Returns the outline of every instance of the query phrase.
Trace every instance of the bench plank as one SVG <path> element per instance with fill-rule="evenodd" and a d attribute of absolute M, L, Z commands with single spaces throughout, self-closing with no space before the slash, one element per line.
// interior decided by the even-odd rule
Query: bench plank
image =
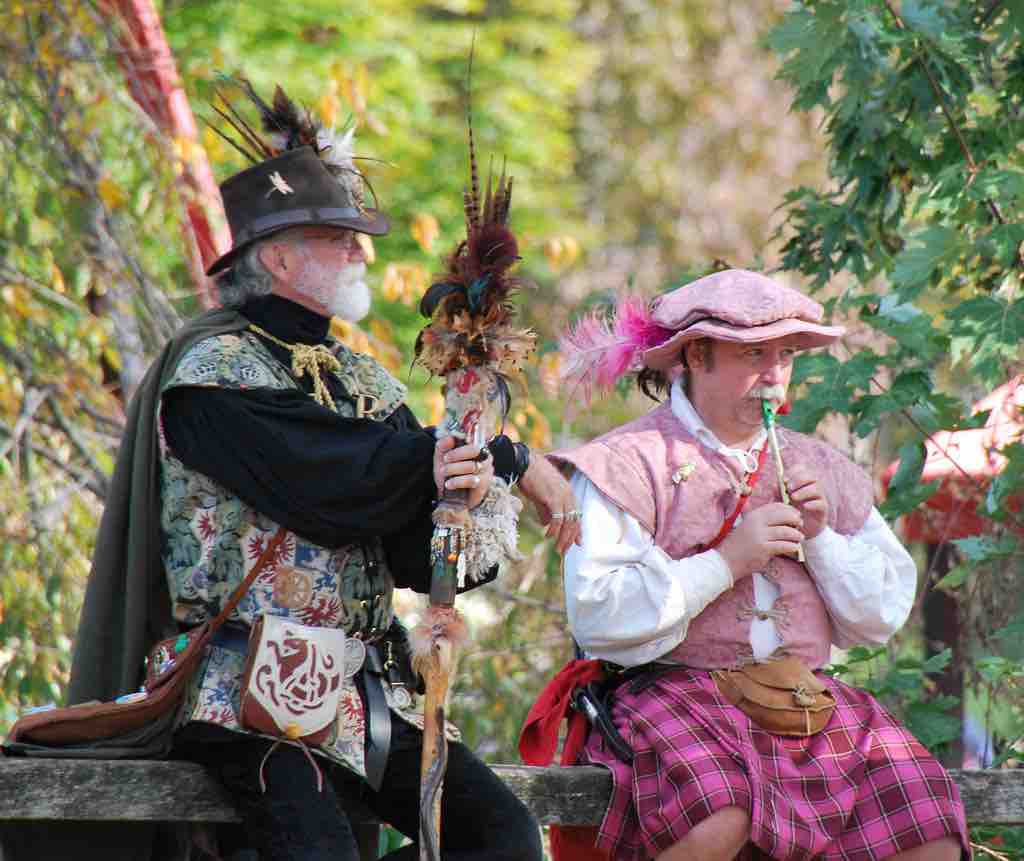
<path fill-rule="evenodd" d="M 238 822 L 238 817 L 223 788 L 200 766 L 192 763 L 160 761 L 34 759 L 0 758 L 0 821 Z M 546 768 L 495 764 L 494 771 L 533 812 L 542 824 L 586 825 L 599 823 L 609 798 L 612 780 L 606 770 L 596 767 Z M 976 825 L 1024 825 L 1024 769 L 1018 770 L 951 770 L 965 803 L 968 821 Z"/>
<path fill-rule="evenodd" d="M 41 759 L 0 758 L 0 820 L 190 822 L 238 822 L 239 818 L 225 790 L 203 767 L 194 763 L 165 761 Z"/>

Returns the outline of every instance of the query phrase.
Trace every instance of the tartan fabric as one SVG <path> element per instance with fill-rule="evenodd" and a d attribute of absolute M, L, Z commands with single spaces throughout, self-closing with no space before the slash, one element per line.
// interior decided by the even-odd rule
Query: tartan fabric
<path fill-rule="evenodd" d="M 738 806 L 751 813 L 751 840 L 740 859 L 875 861 L 949 835 L 961 841 L 964 858 L 970 858 L 969 840 L 959 791 L 941 765 L 870 694 L 823 676 L 838 703 L 826 730 L 807 738 L 776 737 L 753 725 L 747 716 L 722 698 L 708 672 L 683 667 L 659 675 L 640 690 L 632 681 L 619 688 L 613 708 L 615 724 L 636 755 L 632 766 L 617 759 L 592 729 L 579 762 L 604 765 L 612 771 L 614 784 L 611 801 L 599 831 L 598 846 L 611 852 L 615 861 L 646 861 L 679 841 L 692 827 L 722 807 Z"/>

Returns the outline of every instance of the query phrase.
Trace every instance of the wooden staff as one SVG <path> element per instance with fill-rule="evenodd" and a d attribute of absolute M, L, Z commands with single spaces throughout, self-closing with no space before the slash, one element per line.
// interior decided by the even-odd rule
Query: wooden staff
<path fill-rule="evenodd" d="M 465 625 L 455 607 L 464 544 L 465 530 L 470 524 L 467 490 L 445 490 L 432 516 L 435 527 L 431 545 L 431 584 L 425 621 L 420 627 L 427 642 L 415 649 L 414 665 L 425 682 L 423 744 L 421 756 L 421 786 L 419 816 L 420 861 L 440 861 L 441 795 L 448 757 L 445 717 L 446 701 L 457 648 L 465 638 Z M 479 430 L 474 426 L 472 439 L 459 442 L 479 441 Z M 449 375 L 449 385 L 456 383 L 459 371 Z"/>
<path fill-rule="evenodd" d="M 781 499 L 787 505 L 791 504 L 789 495 L 784 476 L 784 468 L 776 430 L 776 413 L 769 399 L 765 398 L 762 402 L 762 415 L 767 434 L 768 443 L 771 450 L 778 478 Z M 803 564 L 805 560 L 803 548 L 799 543 L 797 551 L 797 560 Z"/>
<path fill-rule="evenodd" d="M 510 397 L 507 379 L 520 371 L 527 356 L 534 350 L 536 337 L 532 331 L 516 328 L 514 306 L 507 300 L 519 282 L 509 271 L 519 259 L 517 239 L 507 226 L 513 180 L 503 169 L 496 183 L 490 174 L 482 190 L 476 164 L 471 119 L 467 114 L 470 178 L 463 200 L 468 238 L 458 244 L 420 303 L 420 312 L 432 322 L 421 331 L 415 346 L 416 362 L 445 380 L 445 415 L 438 428 L 465 443 L 481 444 L 507 414 Z M 455 596 L 467 572 L 465 540 L 470 524 L 466 491 L 444 493 L 433 515 L 430 604 L 423 622 L 411 633 L 415 662 L 426 683 L 424 744 L 421 764 L 420 861 L 440 861 L 440 795 L 447 759 L 444 708 L 455 652 L 466 630 L 455 608 Z"/>

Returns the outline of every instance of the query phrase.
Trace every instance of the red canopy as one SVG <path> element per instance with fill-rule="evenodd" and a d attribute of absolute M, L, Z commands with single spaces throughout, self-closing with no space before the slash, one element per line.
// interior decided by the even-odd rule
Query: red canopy
<path fill-rule="evenodd" d="M 905 540 L 936 543 L 983 533 L 987 522 L 974 511 L 982 499 L 992 478 L 1002 470 L 1006 460 L 998 450 L 1022 439 L 1024 428 L 1021 411 L 1024 406 L 1024 375 L 1018 375 L 972 406 L 972 414 L 991 411 L 983 427 L 975 429 L 938 432 L 926 441 L 926 459 L 921 478 L 922 484 L 941 479 L 941 488 L 924 504 L 904 518 Z M 886 487 L 900 465 L 898 460 L 887 468 L 883 480 Z"/>

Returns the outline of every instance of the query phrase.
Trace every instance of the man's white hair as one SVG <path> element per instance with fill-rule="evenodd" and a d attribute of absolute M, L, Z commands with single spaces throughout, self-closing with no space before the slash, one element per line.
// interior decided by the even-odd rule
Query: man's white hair
<path fill-rule="evenodd" d="M 263 239 L 255 242 L 239 255 L 237 262 L 215 280 L 221 304 L 226 307 L 239 308 L 251 299 L 259 298 L 271 294 L 273 286 L 273 278 L 262 262 L 259 255 L 262 248 L 272 243 L 292 245 L 303 240 L 302 225 L 288 228 Z"/>
<path fill-rule="evenodd" d="M 242 252 L 231 267 L 216 278 L 215 282 L 221 304 L 229 308 L 240 308 L 252 299 L 270 295 L 273 287 L 273 278 L 260 259 L 259 252 L 267 240 L 253 244 Z M 279 241 L 279 237 L 274 236 L 275 241 Z"/>

